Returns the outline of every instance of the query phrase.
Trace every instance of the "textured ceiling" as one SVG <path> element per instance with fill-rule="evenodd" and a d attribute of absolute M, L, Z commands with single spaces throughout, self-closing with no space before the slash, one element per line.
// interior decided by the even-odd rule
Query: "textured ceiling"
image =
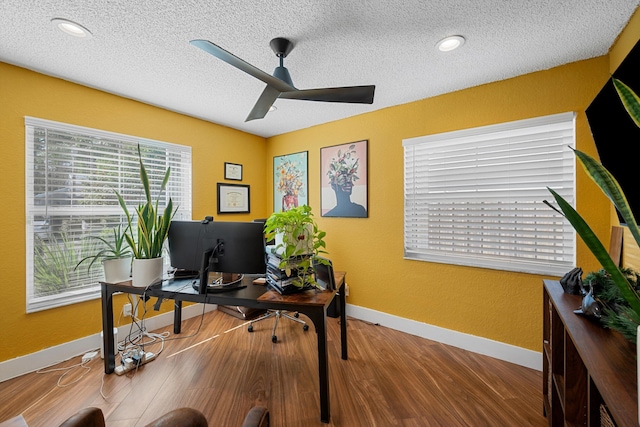
<path fill-rule="evenodd" d="M 281 0 L 0 0 L 0 61 L 266 137 L 433 96 L 605 54 L 638 6 L 639 0 Z M 278 62 L 268 43 L 273 37 L 289 37 L 296 45 L 285 61 L 297 89 L 358 85 L 377 85 L 373 105 L 329 103 L 279 99 L 274 103 L 277 109 L 261 120 L 244 121 L 266 85 L 258 80 L 189 44 L 191 39 L 207 39 L 271 75 Z M 60 16 L 86 26 L 94 36 L 90 39 L 76 39 L 57 30 L 49 21 Z M 465 46 L 445 54 L 434 47 L 439 38 L 459 34 L 466 38 Z"/>

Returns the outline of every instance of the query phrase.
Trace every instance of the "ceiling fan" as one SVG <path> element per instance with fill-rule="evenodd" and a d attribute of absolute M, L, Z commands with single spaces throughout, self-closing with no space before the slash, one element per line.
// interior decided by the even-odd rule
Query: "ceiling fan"
<path fill-rule="evenodd" d="M 290 40 L 283 38 L 273 38 L 269 44 L 280 61 L 280 65 L 274 70 L 273 76 L 268 74 L 209 41 L 199 39 L 190 41 L 191 44 L 207 52 L 267 84 L 265 88 L 245 121 L 249 121 L 264 118 L 270 108 L 277 98 L 330 102 L 373 104 L 375 85 L 308 89 L 302 90 L 295 88 L 288 70 L 283 64 L 284 58 L 290 53 L 294 46 Z"/>

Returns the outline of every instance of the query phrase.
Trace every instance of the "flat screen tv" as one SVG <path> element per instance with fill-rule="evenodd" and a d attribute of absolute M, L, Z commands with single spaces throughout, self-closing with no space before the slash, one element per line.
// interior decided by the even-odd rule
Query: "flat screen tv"
<path fill-rule="evenodd" d="M 609 170 L 619 183 L 627 198 L 632 211 L 637 216 L 640 211 L 640 193 L 638 189 L 637 160 L 632 148 L 640 138 L 640 130 L 631 119 L 621 102 L 610 78 L 586 110 L 587 117 L 599 156 L 602 165 Z M 623 82 L 639 95 L 640 91 L 640 43 L 637 43 L 614 73 L 613 76 Z"/>

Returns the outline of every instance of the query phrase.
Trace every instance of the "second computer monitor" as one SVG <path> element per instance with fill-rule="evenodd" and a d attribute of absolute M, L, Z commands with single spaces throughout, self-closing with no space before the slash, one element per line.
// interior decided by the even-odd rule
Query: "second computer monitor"
<path fill-rule="evenodd" d="M 231 273 L 264 274 L 266 270 L 266 257 L 263 224 L 256 222 L 216 222 L 214 227 L 215 243 L 210 268 L 212 272 Z"/>

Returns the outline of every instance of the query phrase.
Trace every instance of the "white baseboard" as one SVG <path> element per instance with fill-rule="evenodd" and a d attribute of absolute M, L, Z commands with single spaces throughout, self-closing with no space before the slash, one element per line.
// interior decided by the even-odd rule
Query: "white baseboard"
<path fill-rule="evenodd" d="M 90 351 L 100 351 L 102 342 L 101 333 L 98 333 L 72 341 L 44 349 L 40 351 L 5 361 L 0 362 L 0 382 L 31 372 L 36 371 L 86 353 Z M 173 324 L 174 315 L 172 311 L 145 319 L 146 330 L 152 331 L 165 326 Z M 200 303 L 183 307 L 182 314 L 183 319 L 200 316 L 204 310 Z M 118 337 L 123 337 L 129 333 L 130 324 L 118 327 Z M 205 312 L 216 310 L 217 305 L 206 305 Z"/>
<path fill-rule="evenodd" d="M 435 326 L 361 307 L 347 304 L 347 315 L 355 318 L 384 326 L 396 330 L 499 359 L 533 369 L 542 371 L 542 353 L 491 340 Z M 44 349 L 35 353 L 0 362 L 0 382 L 28 373 L 33 372 L 69 359 L 101 348 L 101 333 L 96 334 Z M 146 328 L 150 331 L 173 324 L 173 311 L 145 319 Z M 194 304 L 183 308 L 183 319 L 194 317 L 202 314 L 202 305 Z M 123 338 L 128 332 L 130 325 L 125 325 L 118 328 L 118 336 Z M 215 310 L 217 305 L 206 305 L 205 311 Z"/>
<path fill-rule="evenodd" d="M 414 335 L 431 340 L 495 358 L 540 371 L 542 370 L 542 353 L 484 338 L 463 333 L 392 315 L 358 306 L 347 304 L 346 312 L 348 316 Z"/>

